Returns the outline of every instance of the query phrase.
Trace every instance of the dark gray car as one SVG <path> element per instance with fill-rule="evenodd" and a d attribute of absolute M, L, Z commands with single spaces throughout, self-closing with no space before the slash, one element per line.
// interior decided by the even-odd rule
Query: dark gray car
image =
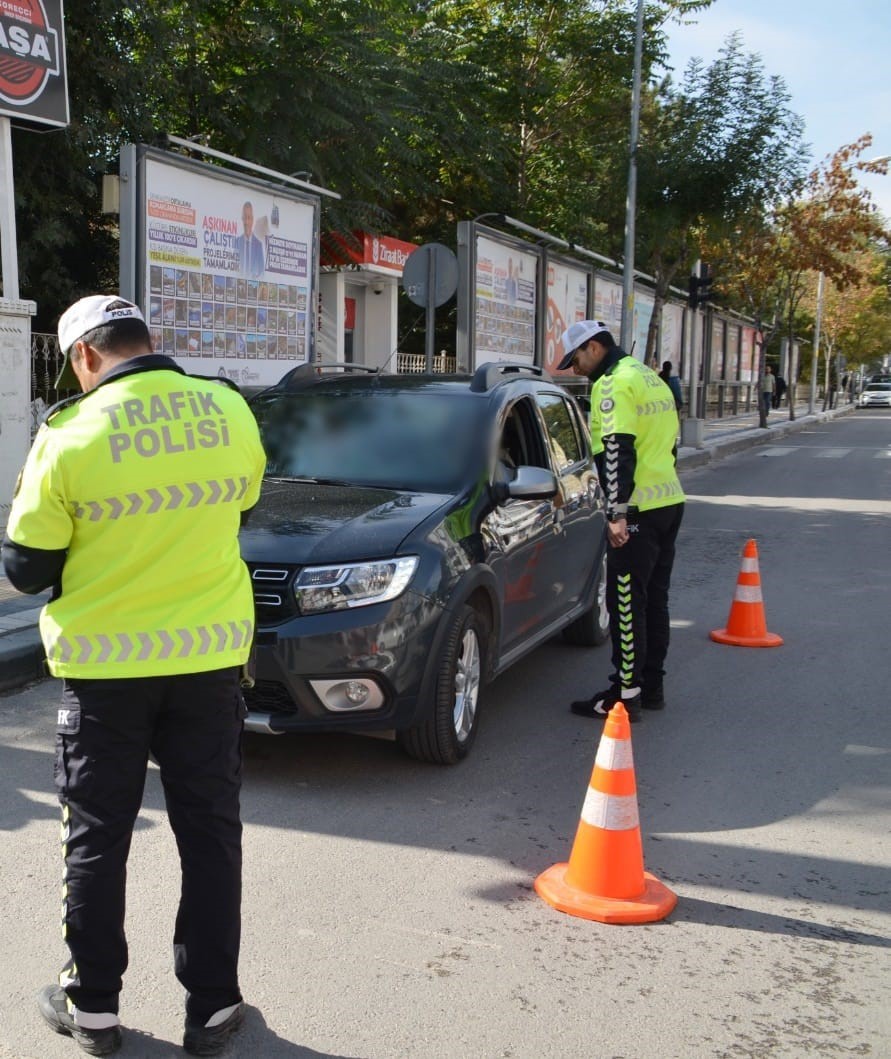
<path fill-rule="evenodd" d="M 242 552 L 251 572 L 257 608 L 256 685 L 247 693 L 249 730 L 274 733 L 316 730 L 395 730 L 399 744 L 416 758 L 450 765 L 466 755 L 478 730 L 483 685 L 513 662 L 558 632 L 579 645 L 596 645 L 606 640 L 604 507 L 583 416 L 574 398 L 538 370 L 486 364 L 472 376 L 318 374 L 302 368 L 252 400 L 268 455 L 267 475 L 260 501 L 242 535 Z"/>

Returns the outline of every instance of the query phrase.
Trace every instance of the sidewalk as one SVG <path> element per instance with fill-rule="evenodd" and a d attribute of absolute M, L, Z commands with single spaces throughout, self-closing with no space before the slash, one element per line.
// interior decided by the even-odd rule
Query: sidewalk
<path fill-rule="evenodd" d="M 796 420 L 789 420 L 788 408 L 771 412 L 767 429 L 759 428 L 757 412 L 705 422 L 703 448 L 681 447 L 678 453 L 678 467 L 682 472 L 756 445 L 769 444 L 789 434 L 854 410 L 853 404 L 812 415 L 807 415 L 807 403 L 796 407 Z M 49 597 L 49 591 L 33 597 L 19 594 L 0 572 L 0 691 L 17 687 L 46 675 L 43 666 L 44 655 L 37 626 L 40 610 Z"/>
<path fill-rule="evenodd" d="M 34 597 L 18 593 L 0 572 L 0 691 L 14 688 L 45 675 L 42 663 L 44 656 L 37 626 L 41 609 L 49 597 L 49 590 Z"/>

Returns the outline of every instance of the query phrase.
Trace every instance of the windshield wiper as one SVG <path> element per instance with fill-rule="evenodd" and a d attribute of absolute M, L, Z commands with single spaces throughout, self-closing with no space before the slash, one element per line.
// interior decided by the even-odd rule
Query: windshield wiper
<path fill-rule="evenodd" d="M 336 486 L 353 487 L 356 483 L 345 480 L 333 478 L 308 476 L 291 476 L 266 474 L 264 478 L 268 481 L 331 485 Z"/>

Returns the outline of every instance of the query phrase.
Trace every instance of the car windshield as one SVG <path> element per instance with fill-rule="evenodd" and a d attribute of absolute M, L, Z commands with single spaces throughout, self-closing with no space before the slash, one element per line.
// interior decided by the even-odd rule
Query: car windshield
<path fill-rule="evenodd" d="M 876 383 L 867 385 L 866 390 L 868 392 L 883 391 L 887 391 L 891 390 L 891 381 L 886 383 Z"/>
<path fill-rule="evenodd" d="M 292 394 L 266 395 L 253 403 L 267 455 L 267 477 L 334 480 L 352 484 L 441 493 L 456 492 L 463 482 L 475 479 L 483 462 L 480 409 L 476 401 L 449 394 L 364 388 L 358 391 L 310 389 Z"/>

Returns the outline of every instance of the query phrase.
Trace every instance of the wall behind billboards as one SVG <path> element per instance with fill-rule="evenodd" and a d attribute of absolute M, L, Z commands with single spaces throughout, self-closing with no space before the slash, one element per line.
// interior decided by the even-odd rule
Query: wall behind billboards
<path fill-rule="evenodd" d="M 125 289 L 125 247 L 132 247 L 136 257 L 135 297 L 145 313 L 155 351 L 174 357 L 188 372 L 229 377 L 240 386 L 262 386 L 274 383 L 294 366 L 313 358 L 313 318 L 319 254 L 319 199 L 175 155 L 142 147 L 136 149 L 137 190 L 131 212 L 122 208 L 122 293 Z M 124 240 L 124 225 L 132 223 L 132 238 Z"/>
<path fill-rule="evenodd" d="M 546 372 L 557 375 L 562 374 L 573 376 L 571 369 L 564 373 L 557 372 L 557 366 L 563 355 L 561 335 L 572 323 L 588 318 L 590 276 L 588 270 L 556 258 L 549 258 L 546 267 L 546 311 L 543 358 L 543 367 Z"/>

